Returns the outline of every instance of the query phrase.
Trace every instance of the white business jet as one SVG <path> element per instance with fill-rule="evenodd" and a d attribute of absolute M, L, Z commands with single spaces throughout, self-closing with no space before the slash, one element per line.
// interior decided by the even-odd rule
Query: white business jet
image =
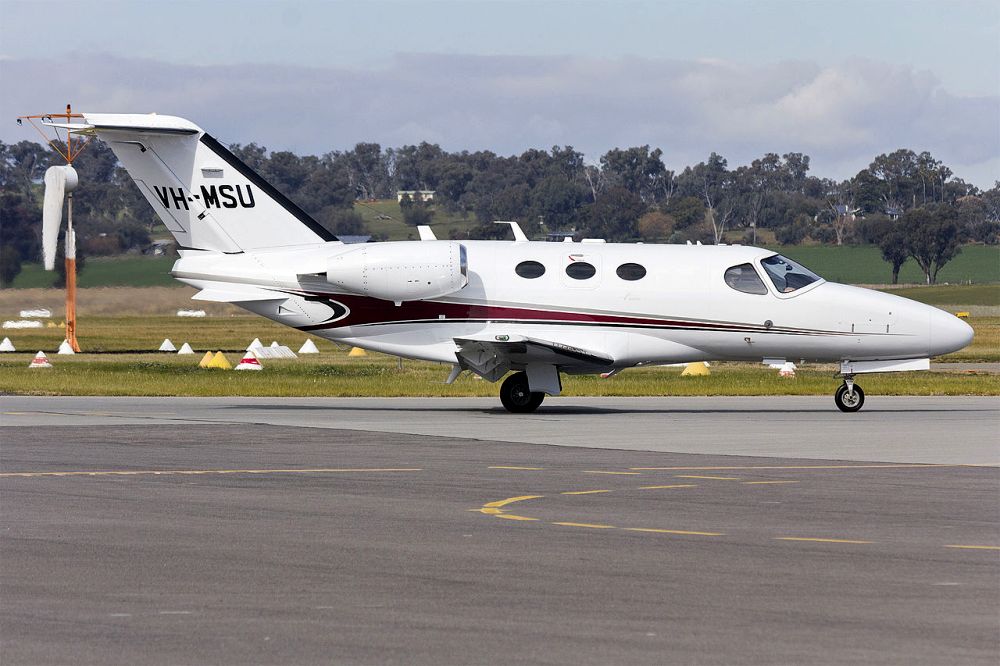
<path fill-rule="evenodd" d="M 451 364 L 450 383 L 466 370 L 494 383 L 504 377 L 499 397 L 509 412 L 532 412 L 547 396 L 561 393 L 561 374 L 613 373 L 637 366 L 716 360 L 783 363 L 786 359 L 838 363 L 843 383 L 835 392 L 835 404 L 846 413 L 861 409 L 865 395 L 854 379 L 861 373 L 928 370 L 930 357 L 959 350 L 970 343 L 974 333 L 966 323 L 942 310 L 892 295 L 829 282 L 788 258 L 756 247 L 530 242 L 513 223 L 514 241 L 442 241 L 422 227 L 420 241 L 344 245 L 199 127 L 181 118 L 157 115 L 84 114 L 85 123 L 70 126 L 74 132 L 95 134 L 111 148 L 179 244 L 180 255 L 171 272 L 176 279 L 200 289 L 194 299 L 231 303 L 280 323 L 340 343 L 403 357 Z"/>

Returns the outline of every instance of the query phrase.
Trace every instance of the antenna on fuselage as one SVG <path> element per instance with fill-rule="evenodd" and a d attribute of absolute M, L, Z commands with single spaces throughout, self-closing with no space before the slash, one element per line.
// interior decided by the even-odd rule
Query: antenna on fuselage
<path fill-rule="evenodd" d="M 516 221 L 494 221 L 494 224 L 505 224 L 509 225 L 514 236 L 515 242 L 528 242 L 528 239 L 519 225 Z"/>

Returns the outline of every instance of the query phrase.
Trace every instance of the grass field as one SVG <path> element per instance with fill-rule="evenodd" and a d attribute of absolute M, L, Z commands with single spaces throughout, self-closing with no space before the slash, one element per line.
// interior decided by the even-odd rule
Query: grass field
<path fill-rule="evenodd" d="M 891 280 L 891 266 L 882 259 L 879 249 L 874 246 L 846 246 L 842 247 L 826 246 L 775 246 L 773 249 L 803 264 L 828 280 L 849 284 L 888 284 Z M 938 283 L 1000 283 L 1000 246 L 965 246 L 960 254 L 942 268 L 938 276 Z M 911 259 L 904 264 L 900 273 L 900 284 L 924 284 L 924 277 L 916 263 Z"/>
<path fill-rule="evenodd" d="M 465 374 L 451 386 L 443 383 L 449 368 L 445 365 L 404 360 L 401 370 L 396 359 L 376 354 L 363 358 L 351 358 L 344 352 L 325 352 L 316 357 L 282 361 L 264 361 L 265 369 L 259 373 L 201 369 L 196 366 L 200 356 L 133 354 L 100 357 L 92 355 L 53 358 L 54 368 L 46 370 L 28 370 L 29 353 L 0 356 L 0 393 L 40 395 L 219 396 L 329 396 L 333 397 L 394 396 L 497 396 L 498 386 Z M 646 368 L 630 370 L 606 380 L 596 376 L 563 377 L 565 396 L 831 395 L 840 381 L 833 377 L 832 367 L 801 368 L 794 379 L 780 378 L 775 370 L 756 365 L 727 363 L 714 365 L 708 377 L 682 377 L 680 368 Z M 1000 395 L 1000 375 L 970 375 L 954 373 L 907 373 L 869 376 L 858 379 L 868 395 Z M 230 353 L 229 360 L 235 364 L 239 355 Z"/>
<path fill-rule="evenodd" d="M 259 337 L 266 345 L 275 340 L 297 350 L 309 336 L 304 333 L 282 326 L 264 318 L 246 314 L 237 314 L 188 319 L 162 315 L 148 316 L 100 316 L 82 317 L 78 323 L 78 338 L 84 351 L 90 353 L 115 353 L 155 351 L 166 336 L 178 346 L 187 341 L 194 349 L 203 352 L 207 350 L 242 351 L 255 337 Z M 967 362 L 1000 362 L 1000 316 L 987 317 L 973 317 L 968 320 L 975 330 L 975 339 L 968 348 L 940 359 L 944 361 Z M 0 336 L 10 336 L 18 350 L 54 352 L 64 338 L 64 331 L 59 328 L 5 330 Z M 338 349 L 333 343 L 313 337 L 320 350 L 331 351 Z"/>
<path fill-rule="evenodd" d="M 850 284 L 887 284 L 891 278 L 891 268 L 882 260 L 878 249 L 871 246 L 797 246 L 772 248 L 802 263 L 828 280 Z M 90 258 L 78 279 L 80 287 L 121 286 L 182 286 L 168 275 L 175 259 L 164 257 L 127 256 L 112 258 Z M 939 278 L 940 283 L 1000 283 L 1000 247 L 986 246 L 965 246 L 961 254 L 941 269 Z M 43 271 L 39 264 L 26 264 L 12 285 L 13 289 L 47 287 L 51 285 L 56 274 Z M 902 284 L 923 284 L 923 277 L 915 263 L 911 259 L 903 267 L 900 278 Z M 372 225 L 379 224 L 387 229 L 394 225 L 402 228 L 402 236 L 397 229 L 395 240 L 417 239 L 415 228 L 403 227 L 402 222 L 376 221 Z M 468 226 L 466 222 L 460 222 L 451 217 L 449 222 L 432 225 L 439 238 L 446 239 L 450 229 Z M 365 209 L 362 214 L 376 216 L 371 210 Z M 376 206 L 389 204 L 370 204 Z"/>
<path fill-rule="evenodd" d="M 166 257 L 151 257 L 127 255 L 119 257 L 107 257 L 87 258 L 84 268 L 78 275 L 78 286 L 82 288 L 127 286 L 140 287 L 157 286 L 176 287 L 184 285 L 170 277 L 169 273 L 176 258 Z M 58 274 L 45 271 L 41 264 L 28 263 L 23 265 L 21 273 L 16 277 L 12 285 L 12 289 L 39 288 L 51 287 Z"/>
<path fill-rule="evenodd" d="M 924 303 L 939 306 L 1000 306 L 1000 285 L 993 284 L 983 285 L 955 285 L 890 288 L 881 289 L 884 291 Z"/>
<path fill-rule="evenodd" d="M 28 370 L 27 365 L 36 350 L 54 351 L 62 340 L 63 330 L 52 328 L 6 331 L 20 351 L 0 355 L 0 394 L 116 395 L 419 396 L 496 396 L 497 386 L 465 375 L 451 387 L 442 383 L 449 369 L 445 364 L 405 361 L 378 354 L 356 359 L 331 343 L 313 338 L 322 354 L 285 361 L 264 361 L 265 370 L 259 374 L 201 370 L 196 365 L 206 350 L 225 350 L 234 365 L 250 341 L 257 336 L 267 345 L 274 339 L 297 350 L 306 339 L 304 334 L 254 316 L 222 316 L 190 321 L 167 316 L 147 317 L 87 317 L 80 322 L 80 343 L 86 353 L 74 356 L 52 356 L 53 370 Z M 630 370 L 607 380 L 591 376 L 565 378 L 566 395 L 826 395 L 836 387 L 833 366 L 803 366 L 795 379 L 780 379 L 774 370 L 753 364 L 714 364 L 711 377 L 680 377 L 680 368 L 646 368 Z M 951 373 L 903 373 L 863 377 L 862 384 L 871 395 L 1000 395 L 1000 375 L 966 375 Z M 1000 361 L 1000 317 L 971 318 L 977 337 L 972 347 L 939 360 L 950 361 Z M 167 336 L 178 346 L 187 341 L 200 353 L 189 356 L 153 352 Z"/>
<path fill-rule="evenodd" d="M 361 215 L 371 233 L 383 235 L 389 240 L 418 240 L 418 233 L 416 229 L 403 223 L 401 208 L 396 200 L 378 200 L 373 202 L 355 202 L 354 211 Z M 472 217 L 463 217 L 449 213 L 438 206 L 433 206 L 434 216 L 431 225 L 439 239 L 448 239 L 451 231 L 466 231 L 477 223 Z"/>

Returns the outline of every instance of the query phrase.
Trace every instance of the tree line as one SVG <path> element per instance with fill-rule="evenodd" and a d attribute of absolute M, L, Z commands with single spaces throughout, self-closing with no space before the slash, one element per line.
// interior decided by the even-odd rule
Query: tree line
<path fill-rule="evenodd" d="M 760 231 L 784 246 L 808 241 L 832 244 L 878 244 L 896 279 L 901 263 L 913 256 L 930 282 L 964 242 L 996 244 L 1000 238 L 1000 182 L 985 192 L 961 179 L 931 154 L 904 149 L 876 156 L 868 167 L 844 181 L 810 175 L 810 156 L 800 153 L 768 153 L 744 166 L 730 168 L 726 159 L 714 152 L 704 161 L 676 172 L 665 167 L 662 150 L 646 146 L 609 149 L 596 164 L 588 164 L 582 153 L 568 146 L 504 156 L 488 151 L 449 152 L 429 142 L 388 149 L 376 143 L 360 143 L 350 150 L 303 156 L 287 151 L 272 151 L 253 143 L 230 146 L 235 154 L 335 234 L 366 234 L 365 221 L 353 208 L 358 201 L 395 198 L 397 191 L 434 190 L 434 204 L 403 200 L 403 223 L 430 224 L 438 211 L 469 219 L 467 230 L 453 233 L 456 238 L 495 238 L 505 232 L 494 220 L 517 220 L 530 237 L 564 233 L 616 241 L 757 243 Z M 93 141 L 75 162 L 82 184 L 73 197 L 81 254 L 101 255 L 122 253 L 146 246 L 159 221 L 105 143 Z M 41 180 L 47 166 L 62 163 L 54 151 L 33 141 L 0 145 L 0 279 L 7 285 L 24 261 L 37 261 L 40 252 Z"/>

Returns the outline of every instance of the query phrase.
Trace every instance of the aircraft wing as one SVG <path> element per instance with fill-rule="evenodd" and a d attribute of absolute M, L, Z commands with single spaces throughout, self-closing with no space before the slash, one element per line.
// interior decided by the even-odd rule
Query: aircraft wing
<path fill-rule="evenodd" d="M 496 336 L 489 338 L 453 338 L 458 348 L 456 355 L 462 368 L 473 372 L 491 381 L 497 381 L 512 369 L 526 368 L 528 364 L 552 365 L 561 368 L 605 368 L 613 365 L 614 359 L 606 354 L 551 341 L 521 336 Z"/>

